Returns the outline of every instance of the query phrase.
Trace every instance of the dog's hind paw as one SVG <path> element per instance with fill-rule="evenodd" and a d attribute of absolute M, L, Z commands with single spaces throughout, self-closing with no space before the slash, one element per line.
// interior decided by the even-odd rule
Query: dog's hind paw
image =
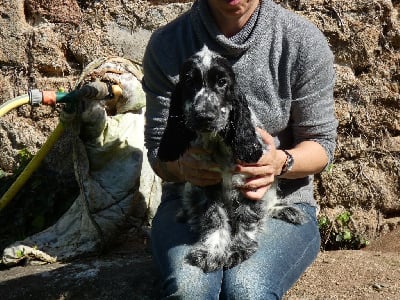
<path fill-rule="evenodd" d="M 300 225 L 308 222 L 310 220 L 309 219 L 304 212 L 300 209 L 294 206 L 284 205 L 276 205 L 268 210 L 268 213 L 271 217 L 283 220 L 293 224 Z"/>
<path fill-rule="evenodd" d="M 202 249 L 192 249 L 186 256 L 185 258 L 186 262 L 192 265 L 200 268 L 206 273 L 212 272 L 223 269 L 224 266 L 226 262 L 226 260 L 224 257 L 220 257 L 213 255 L 206 250 Z"/>
<path fill-rule="evenodd" d="M 227 269 L 229 269 L 238 265 L 249 258 L 255 253 L 257 248 L 249 248 L 251 249 L 234 250 L 228 260 L 225 267 Z"/>

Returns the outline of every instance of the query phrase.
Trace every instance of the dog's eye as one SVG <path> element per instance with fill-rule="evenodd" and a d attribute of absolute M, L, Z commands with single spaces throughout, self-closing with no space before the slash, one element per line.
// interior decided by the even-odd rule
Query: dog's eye
<path fill-rule="evenodd" d="M 185 84 L 186 85 L 192 85 L 194 83 L 194 79 L 192 75 L 190 74 L 185 74 L 184 78 L 183 76 L 183 81 Z"/>
<path fill-rule="evenodd" d="M 226 78 L 219 78 L 217 81 L 218 88 L 219 87 L 224 87 L 227 83 L 227 82 Z"/>
<path fill-rule="evenodd" d="M 197 85 L 198 82 L 201 82 L 201 71 L 195 68 L 190 68 L 190 69 L 185 71 L 183 74 L 181 79 L 180 79 L 185 86 L 190 87 Z"/>

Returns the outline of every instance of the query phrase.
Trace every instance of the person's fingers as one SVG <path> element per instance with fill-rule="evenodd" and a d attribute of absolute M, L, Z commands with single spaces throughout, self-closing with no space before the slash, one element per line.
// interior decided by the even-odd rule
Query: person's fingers
<path fill-rule="evenodd" d="M 270 175 L 272 176 L 253 177 L 248 179 L 246 182 L 241 188 L 249 190 L 252 190 L 257 189 L 262 187 L 271 185 L 274 181 L 274 176 Z"/>
<path fill-rule="evenodd" d="M 181 174 L 185 180 L 195 185 L 200 186 L 204 186 L 216 184 L 222 180 L 221 175 L 220 168 L 214 163 L 207 161 L 199 160 L 193 157 L 193 153 L 203 153 L 202 149 L 198 148 L 192 148 L 190 153 L 186 152 L 183 156 L 179 158 L 178 162 Z"/>
<path fill-rule="evenodd" d="M 219 171 L 220 169 L 219 165 L 207 159 L 208 155 L 204 150 L 205 149 L 197 148 L 191 148 L 190 150 L 183 154 L 183 156 L 179 159 L 181 164 L 184 168 L 189 167 L 189 168 L 205 170 L 210 170 Z"/>
<path fill-rule="evenodd" d="M 266 131 L 258 127 L 256 129 L 258 134 L 259 134 L 265 144 L 270 146 L 271 147 L 275 147 L 275 142 L 273 137 Z"/>
<path fill-rule="evenodd" d="M 262 199 L 271 186 L 272 185 L 268 185 L 266 186 L 261 187 L 254 189 L 241 189 L 241 191 L 244 197 L 251 200 L 257 201 Z"/>
<path fill-rule="evenodd" d="M 198 178 L 208 180 L 217 180 L 221 179 L 221 173 L 213 171 L 197 169 L 187 169 L 185 173 L 185 178 Z"/>
<path fill-rule="evenodd" d="M 212 180 L 201 178 L 193 178 L 189 180 L 187 180 L 187 181 L 196 186 L 197 186 L 203 187 L 217 184 L 221 181 L 219 180 Z"/>
<path fill-rule="evenodd" d="M 248 166 L 238 165 L 235 170 L 236 172 L 250 176 L 268 176 L 275 173 L 275 169 L 274 167 L 270 165 L 260 166 Z"/>
<path fill-rule="evenodd" d="M 191 172 L 192 173 L 198 171 L 203 171 L 206 173 L 203 175 L 207 175 L 209 173 L 218 173 L 218 175 L 221 171 L 221 168 L 217 164 L 205 161 L 199 161 L 192 158 L 180 158 L 179 161 L 180 167 L 182 172 L 187 173 Z"/>
<path fill-rule="evenodd" d="M 184 179 L 191 183 L 198 186 L 202 186 L 213 185 L 218 183 L 222 180 L 221 175 L 220 173 L 211 171 L 195 169 L 189 169 L 186 174 Z"/>
<path fill-rule="evenodd" d="M 209 154 L 210 152 L 203 148 L 199 147 L 190 147 L 186 152 L 186 153 L 193 154 Z"/>

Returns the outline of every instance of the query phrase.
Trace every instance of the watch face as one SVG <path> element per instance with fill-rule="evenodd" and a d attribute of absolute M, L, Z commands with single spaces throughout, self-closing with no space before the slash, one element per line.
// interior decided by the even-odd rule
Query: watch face
<path fill-rule="evenodd" d="M 282 175 L 291 170 L 294 164 L 294 160 L 293 156 L 288 152 L 289 151 L 283 150 L 285 153 L 287 157 L 285 163 L 283 167 L 280 175 L 278 176 Z"/>
<path fill-rule="evenodd" d="M 290 171 L 292 168 L 294 164 L 294 160 L 292 155 L 290 154 L 288 155 L 287 166 L 287 171 Z"/>

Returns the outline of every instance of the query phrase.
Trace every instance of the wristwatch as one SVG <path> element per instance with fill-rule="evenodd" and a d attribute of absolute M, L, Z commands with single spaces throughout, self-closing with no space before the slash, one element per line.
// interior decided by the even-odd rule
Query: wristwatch
<path fill-rule="evenodd" d="M 281 173 L 277 176 L 281 176 L 283 175 L 292 169 L 294 164 L 294 159 L 293 157 L 288 151 L 281 149 L 286 155 L 286 160 L 282 168 Z"/>

